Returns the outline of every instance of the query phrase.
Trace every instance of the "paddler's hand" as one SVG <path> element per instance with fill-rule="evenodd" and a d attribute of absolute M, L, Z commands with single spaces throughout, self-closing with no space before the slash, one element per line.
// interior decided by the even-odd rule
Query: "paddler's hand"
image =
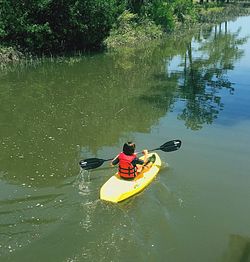
<path fill-rule="evenodd" d="M 148 155 L 148 150 L 146 149 L 142 151 L 142 153 L 144 156 Z"/>
<path fill-rule="evenodd" d="M 118 159 L 118 155 L 110 162 L 110 166 L 113 167 L 117 164 L 118 164 L 119 160 Z"/>

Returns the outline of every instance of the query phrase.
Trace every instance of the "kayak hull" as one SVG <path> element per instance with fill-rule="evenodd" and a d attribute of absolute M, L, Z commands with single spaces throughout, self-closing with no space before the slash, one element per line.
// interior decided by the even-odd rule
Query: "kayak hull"
<path fill-rule="evenodd" d="M 117 174 L 113 175 L 101 188 L 100 193 L 100 199 L 111 202 L 116 203 L 120 202 L 135 195 L 140 192 L 150 184 L 159 172 L 161 165 L 161 160 L 158 154 L 156 153 L 151 153 L 150 152 L 149 157 L 154 154 L 156 157 L 156 159 L 152 166 L 147 170 L 138 175 L 134 180 L 127 180 L 123 179 Z"/>

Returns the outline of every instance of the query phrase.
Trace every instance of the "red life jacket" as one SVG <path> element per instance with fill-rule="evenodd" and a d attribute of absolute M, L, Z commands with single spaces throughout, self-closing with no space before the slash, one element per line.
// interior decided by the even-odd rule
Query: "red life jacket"
<path fill-rule="evenodd" d="M 119 163 L 119 172 L 118 172 L 121 177 L 128 178 L 132 178 L 136 176 L 136 166 L 133 166 L 131 162 L 136 158 L 136 154 L 131 155 L 127 155 L 122 152 L 118 155 Z"/>

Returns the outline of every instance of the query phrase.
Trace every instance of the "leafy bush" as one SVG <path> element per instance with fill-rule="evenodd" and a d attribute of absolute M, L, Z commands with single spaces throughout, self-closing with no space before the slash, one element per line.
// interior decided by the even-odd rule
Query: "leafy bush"
<path fill-rule="evenodd" d="M 75 0 L 36 0 L 24 1 L 6 0 L 0 2 L 0 41 L 11 45 L 15 45 L 27 50 L 40 53 L 58 52 L 72 50 L 83 50 L 87 48 L 96 48 L 100 46 L 103 40 L 107 35 L 111 27 L 115 20 L 120 7 L 115 0 L 104 1 L 100 0 L 83 0 L 79 1 Z"/>
<path fill-rule="evenodd" d="M 195 8 L 192 2 L 193 1 L 183 0 L 176 0 L 173 4 L 174 11 L 174 15 L 176 16 L 178 21 L 182 23 L 195 21 L 196 19 L 196 15 Z"/>
<path fill-rule="evenodd" d="M 119 17 L 116 24 L 112 30 L 111 29 L 110 35 L 104 42 L 104 43 L 108 49 L 114 49 L 118 48 L 122 46 L 134 46 L 143 42 L 154 39 L 162 37 L 162 31 L 161 27 L 156 25 L 152 20 L 139 18 L 139 16 L 130 12 L 126 9 Z"/>
<path fill-rule="evenodd" d="M 143 11 L 144 15 L 150 17 L 157 25 L 161 25 L 162 26 L 167 30 L 171 30 L 174 28 L 175 24 L 174 12 L 173 5 L 169 3 L 166 1 L 157 0 L 155 1 L 149 1 L 144 7 Z"/>
<path fill-rule="evenodd" d="M 8 63 L 14 63 L 19 61 L 23 58 L 23 54 L 18 51 L 15 49 L 11 47 L 6 47 L 0 46 L 0 69 L 1 69 Z"/>

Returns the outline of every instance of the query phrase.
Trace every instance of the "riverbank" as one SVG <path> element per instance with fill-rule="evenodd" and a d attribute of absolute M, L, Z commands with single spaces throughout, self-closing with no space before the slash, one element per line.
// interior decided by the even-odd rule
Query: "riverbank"
<path fill-rule="evenodd" d="M 195 9 L 195 15 L 184 15 L 180 18 L 174 17 L 174 24 L 172 30 L 165 30 L 162 26 L 158 25 L 152 20 L 138 20 L 136 16 L 128 11 L 120 16 L 117 24 L 111 31 L 110 35 L 106 38 L 104 42 L 105 46 L 108 50 L 113 50 L 118 49 L 122 47 L 127 47 L 132 46 L 134 47 L 146 42 L 161 38 L 169 34 L 177 33 L 184 30 L 192 28 L 196 26 L 220 23 L 224 21 L 233 19 L 239 16 L 248 15 L 250 14 L 250 8 L 246 8 L 242 5 L 238 4 L 233 4 L 219 5 L 215 3 L 204 4 L 202 5 L 196 4 Z"/>
<path fill-rule="evenodd" d="M 223 5 L 210 4 L 202 6 L 197 5 L 197 15 L 198 13 L 197 19 L 198 23 L 206 23 L 213 24 L 222 22 L 233 19 L 239 16 L 249 15 L 250 13 L 250 8 L 245 7 L 245 5 L 241 4 L 229 4 Z"/>
<path fill-rule="evenodd" d="M 211 3 L 207 4 L 196 4 L 194 9 L 188 11 L 184 14 L 177 8 L 173 17 L 169 16 L 165 13 L 163 14 L 163 18 L 167 20 L 165 28 L 162 21 L 158 24 L 156 19 L 162 19 L 161 14 L 156 18 L 154 19 L 142 17 L 136 14 L 126 10 L 120 15 L 110 32 L 109 36 L 103 40 L 102 48 L 109 50 L 113 50 L 126 47 L 135 47 L 144 43 L 148 43 L 153 40 L 162 38 L 164 36 L 170 33 L 177 33 L 183 30 L 188 29 L 205 24 L 213 24 L 218 23 L 235 18 L 239 16 L 250 14 L 250 9 L 238 4 L 233 4 L 219 5 L 215 3 Z M 13 47 L 0 46 L 0 68 L 2 69 L 9 65 L 17 64 L 24 60 L 24 59 L 29 60 L 31 56 Z"/>

